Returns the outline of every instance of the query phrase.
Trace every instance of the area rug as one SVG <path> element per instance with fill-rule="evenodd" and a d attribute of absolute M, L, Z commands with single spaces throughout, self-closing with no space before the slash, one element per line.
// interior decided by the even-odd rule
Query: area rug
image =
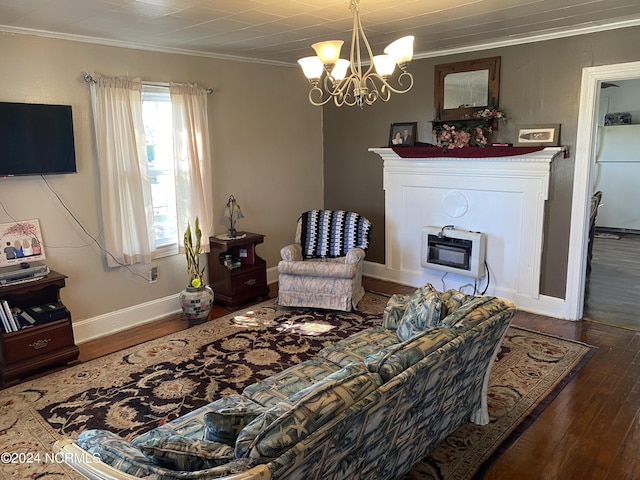
<path fill-rule="evenodd" d="M 595 238 L 606 239 L 620 240 L 624 235 L 624 233 L 612 232 L 601 232 L 597 231 L 593 234 Z"/>
<path fill-rule="evenodd" d="M 363 329 L 380 324 L 381 315 L 388 298 L 367 292 L 356 312 L 326 312 L 278 307 L 273 299 L 246 310 L 152 341 L 0 391 L 0 453 L 0 479 L 47 479 L 74 480 L 82 478 L 50 453 L 53 442 L 62 437 L 76 438 L 80 431 L 89 428 L 105 428 L 129 439 L 226 394 L 241 392 L 246 386 L 315 355 L 318 350 Z M 555 390 L 565 384 L 588 356 L 591 348 L 582 344 L 510 327 L 492 372 L 489 401 L 491 423 L 486 426 L 465 425 L 448 438 L 404 478 L 414 480 L 439 479 L 469 479 L 484 469 L 518 427 L 527 424 L 554 394 Z"/>

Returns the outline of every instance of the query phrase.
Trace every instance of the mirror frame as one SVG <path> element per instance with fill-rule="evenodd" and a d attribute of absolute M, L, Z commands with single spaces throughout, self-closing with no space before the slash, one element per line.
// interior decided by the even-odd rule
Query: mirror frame
<path fill-rule="evenodd" d="M 485 107 L 475 107 L 444 109 L 444 81 L 447 74 L 457 73 L 480 70 L 488 70 L 489 72 L 487 103 L 486 107 L 499 108 L 500 70 L 501 56 L 480 59 L 436 65 L 434 68 L 435 72 L 434 87 L 434 104 L 436 111 L 436 116 L 435 120 L 441 121 L 446 120 L 464 120 L 469 115 Z"/>

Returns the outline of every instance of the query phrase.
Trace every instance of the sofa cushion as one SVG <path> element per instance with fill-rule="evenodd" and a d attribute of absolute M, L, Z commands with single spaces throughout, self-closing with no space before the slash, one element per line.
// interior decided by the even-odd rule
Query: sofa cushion
<path fill-rule="evenodd" d="M 236 459 L 212 468 L 193 472 L 176 471 L 162 467 L 150 459 L 128 441 L 109 431 L 94 429 L 82 431 L 78 438 L 78 445 L 91 454 L 99 457 L 101 461 L 117 469 L 135 477 L 145 478 L 145 480 L 204 480 L 244 472 L 256 464 L 250 459 Z"/>
<path fill-rule="evenodd" d="M 514 307 L 513 303 L 506 299 L 493 297 L 480 297 L 474 297 L 464 304 L 454 312 L 443 319 L 443 325 L 454 328 L 458 330 L 467 330 L 472 328 L 484 321 L 499 313 Z"/>
<path fill-rule="evenodd" d="M 236 444 L 235 452 L 236 458 L 248 457 L 262 461 L 269 461 L 275 458 L 314 432 L 357 401 L 376 389 L 382 382 L 379 375 L 370 373 L 362 363 L 353 363 L 335 372 L 313 385 L 276 404 L 258 417 L 240 432 Z"/>
<path fill-rule="evenodd" d="M 354 362 L 362 362 L 367 356 L 380 350 L 380 349 L 390 345 L 399 343 L 396 333 L 381 326 L 376 326 L 356 333 L 323 349 L 318 353 L 318 357 L 332 362 L 342 367 Z"/>
<path fill-rule="evenodd" d="M 452 289 L 450 289 L 440 294 L 441 299 L 443 303 L 443 308 L 442 317 L 443 319 L 457 310 L 461 306 L 474 297 L 471 295 L 465 294 L 459 291 Z"/>
<path fill-rule="evenodd" d="M 139 477 L 145 477 L 151 474 L 157 465 L 143 454 L 139 449 L 132 445 L 133 444 L 112 432 L 99 429 L 89 429 L 81 432 L 78 437 L 77 442 L 79 446 L 88 452 L 97 457 L 103 462 L 128 474 Z"/>
<path fill-rule="evenodd" d="M 413 295 L 410 294 L 393 294 L 387 304 L 383 313 L 382 325 L 387 328 L 395 331 L 400 324 L 407 308 L 409 301 Z M 442 310 L 441 317 L 443 318 L 457 310 L 463 304 L 474 297 L 452 289 L 440 294 L 442 302 Z"/>
<path fill-rule="evenodd" d="M 383 312 L 382 326 L 391 330 L 396 331 L 406 310 L 411 294 L 393 294 L 389 300 Z"/>
<path fill-rule="evenodd" d="M 341 262 L 336 261 L 318 262 L 309 260 L 309 261 L 298 262 L 280 261 L 278 264 L 278 272 L 282 275 L 293 275 L 307 277 L 318 277 L 322 278 L 327 277 L 329 281 L 333 279 L 351 279 L 356 275 L 358 267 L 354 264 L 346 264 L 343 259 Z M 323 286 L 325 291 L 331 291 L 332 287 L 328 281 L 326 286 Z M 297 285 L 300 287 L 305 287 L 305 283 Z"/>
<path fill-rule="evenodd" d="M 173 420 L 146 432 L 133 439 L 131 443 L 143 443 L 153 439 L 166 437 L 172 435 L 178 435 L 196 440 L 203 439 L 204 423 L 204 417 L 207 412 L 211 411 L 212 402 L 200 408 L 191 411 Z"/>
<path fill-rule="evenodd" d="M 415 291 L 410 297 L 405 312 L 399 325 L 397 331 L 398 338 L 402 341 L 407 340 L 418 333 L 440 325 L 443 309 L 443 303 L 440 295 L 430 283 Z"/>
<path fill-rule="evenodd" d="M 178 435 L 172 435 L 167 437 L 149 439 L 147 442 L 137 443 L 136 446 L 155 463 L 163 467 L 178 471 L 196 471 L 215 467 L 228 462 L 234 459 L 234 451 L 232 447 L 218 442 L 203 440 L 194 440 L 190 438 Z"/>
<path fill-rule="evenodd" d="M 379 373 L 382 378 L 385 382 L 412 366 L 430 353 L 434 351 L 458 336 L 454 330 L 443 327 L 435 327 L 412 337 L 408 340 L 398 344 L 387 347 L 365 358 L 364 363 L 371 372 Z"/>
<path fill-rule="evenodd" d="M 209 405 L 211 411 L 207 412 L 204 416 L 204 440 L 219 442 L 233 447 L 241 429 L 266 410 L 265 407 L 241 395 L 235 394 L 222 397 Z"/>
<path fill-rule="evenodd" d="M 338 365 L 324 359 L 317 358 L 313 358 L 292 366 L 285 370 L 246 387 L 242 392 L 243 396 L 261 405 L 269 407 L 272 406 L 305 388 L 307 388 L 328 375 L 340 369 Z"/>

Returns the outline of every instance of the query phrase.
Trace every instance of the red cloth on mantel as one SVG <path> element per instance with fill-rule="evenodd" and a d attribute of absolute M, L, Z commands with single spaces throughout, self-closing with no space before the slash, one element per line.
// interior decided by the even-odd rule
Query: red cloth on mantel
<path fill-rule="evenodd" d="M 444 158 L 448 157 L 459 158 L 476 158 L 503 157 L 529 154 L 546 148 L 541 146 L 531 147 L 522 147 L 518 146 L 512 147 L 468 147 L 449 149 L 444 149 L 440 147 L 409 146 L 403 147 L 391 147 L 397 155 L 403 158 L 436 158 L 440 157 Z"/>

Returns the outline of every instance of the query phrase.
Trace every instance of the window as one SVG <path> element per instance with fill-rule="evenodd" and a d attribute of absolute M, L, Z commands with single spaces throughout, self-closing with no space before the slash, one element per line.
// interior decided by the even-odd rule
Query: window
<path fill-rule="evenodd" d="M 177 253 L 178 239 L 174 163 L 174 152 L 172 128 L 172 109 L 169 88 L 165 87 L 149 85 L 143 85 L 142 92 L 142 111 L 145 134 L 146 148 L 149 165 L 149 178 L 153 205 L 154 231 L 155 242 L 158 256 L 164 256 Z"/>
<path fill-rule="evenodd" d="M 94 117 L 101 189 L 105 192 L 101 204 L 103 218 L 119 227 L 104 230 L 104 243 L 107 265 L 111 267 L 151 262 L 156 257 L 177 253 L 188 222 L 199 217 L 202 231 L 211 234 L 212 224 L 210 177 L 210 149 L 208 136 L 207 103 L 207 90 L 195 84 L 170 83 L 168 88 L 146 85 L 138 79 L 95 75 L 91 83 L 91 100 Z M 206 243 L 202 245 L 202 253 L 208 252 L 210 246 Z"/>

